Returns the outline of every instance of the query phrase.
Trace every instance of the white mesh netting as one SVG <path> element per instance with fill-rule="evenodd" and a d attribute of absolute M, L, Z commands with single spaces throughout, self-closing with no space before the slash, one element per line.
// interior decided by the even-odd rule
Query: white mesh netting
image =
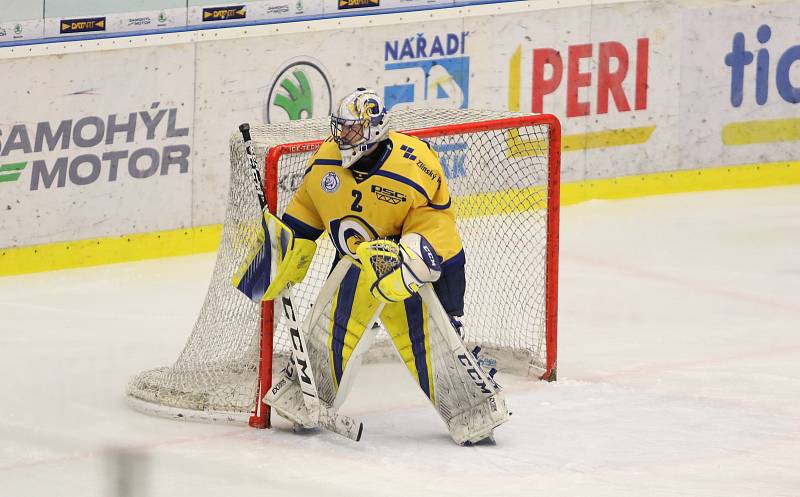
<path fill-rule="evenodd" d="M 468 342 L 482 345 L 484 362 L 504 371 L 535 375 L 544 372 L 547 353 L 545 318 L 546 285 L 548 164 L 548 124 L 535 125 L 424 138 L 437 150 L 446 173 L 467 258 L 467 287 L 464 325 Z M 230 283 L 231 276 L 243 259 L 260 226 L 260 210 L 240 134 L 231 136 L 231 168 L 229 198 L 217 260 L 205 301 L 185 347 L 173 365 L 146 371 L 131 379 L 127 394 L 134 407 L 156 414 L 219 421 L 246 421 L 255 405 L 259 356 L 260 307 L 238 292 Z M 392 111 L 391 128 L 405 130 L 484 121 L 519 116 L 511 113 L 466 110 L 420 109 Z M 258 157 L 265 157 L 269 148 L 279 144 L 322 139 L 329 133 L 328 118 L 250 127 Z M 334 254 L 333 246 L 324 236 L 306 280 L 294 289 L 301 320 L 329 271 Z M 278 213 L 282 212 L 302 178 L 311 152 L 284 153 L 278 163 Z M 370 353 L 373 359 L 394 357 L 388 338 L 381 332 Z M 274 348 L 279 357 L 288 353 L 287 330 L 280 322 L 275 331 Z M 276 370 L 283 366 L 284 357 L 275 359 Z"/>

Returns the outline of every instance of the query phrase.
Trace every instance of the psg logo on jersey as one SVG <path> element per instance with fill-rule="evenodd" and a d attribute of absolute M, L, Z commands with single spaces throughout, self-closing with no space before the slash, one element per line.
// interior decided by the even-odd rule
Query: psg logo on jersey
<path fill-rule="evenodd" d="M 340 180 L 335 172 L 328 172 L 323 178 L 321 184 L 322 189 L 327 193 L 333 193 L 337 191 L 340 184 Z"/>

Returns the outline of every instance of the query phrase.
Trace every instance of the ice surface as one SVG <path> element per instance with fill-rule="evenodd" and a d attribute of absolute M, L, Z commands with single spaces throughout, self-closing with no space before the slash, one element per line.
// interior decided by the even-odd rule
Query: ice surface
<path fill-rule="evenodd" d="M 514 415 L 496 434 L 497 445 L 466 448 L 453 445 L 443 424 L 399 364 L 365 366 L 343 411 L 365 419 L 364 439 L 357 444 L 328 433 L 293 434 L 280 419 L 273 430 L 176 422 L 142 415 L 125 406 L 124 389 L 129 376 L 148 368 L 170 364 L 178 355 L 200 308 L 214 260 L 213 254 L 3 278 L 0 283 L 0 496 L 223 496 L 232 495 L 295 496 L 616 496 L 800 496 L 800 186 L 665 196 L 614 202 L 590 202 L 562 209 L 559 344 L 559 381 L 551 384 L 506 376 L 499 379 L 507 388 Z M 133 485 L 120 491 L 113 450 L 137 453 L 144 466 L 132 469 Z"/>

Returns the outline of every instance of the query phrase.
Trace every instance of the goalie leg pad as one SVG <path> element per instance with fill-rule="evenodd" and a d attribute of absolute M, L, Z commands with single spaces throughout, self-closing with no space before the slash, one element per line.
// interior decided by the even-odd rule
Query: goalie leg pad
<path fill-rule="evenodd" d="M 367 280 L 358 266 L 350 265 L 346 273 L 332 299 L 330 308 L 327 312 L 326 326 L 329 330 L 328 345 L 332 372 L 337 388 L 343 380 L 344 374 L 354 356 L 354 352 L 366 330 L 370 328 L 376 317 L 380 304 L 371 297 Z"/>
<path fill-rule="evenodd" d="M 389 304 L 384 308 L 381 318 L 387 328 L 399 355 L 418 384 L 434 405 L 447 426 L 454 441 L 459 444 L 476 443 L 491 436 L 494 428 L 508 420 L 509 414 L 504 396 L 490 374 L 484 373 L 473 354 L 467 351 L 449 317 L 443 326 L 433 318 L 433 312 L 444 312 L 437 299 L 429 309 L 421 297 L 417 295 L 401 303 Z"/>
<path fill-rule="evenodd" d="M 338 387 L 333 405 L 334 409 L 338 409 L 347 398 L 360 368 L 365 351 L 369 350 L 378 331 L 370 325 L 363 333 L 360 339 L 355 346 L 348 360 L 342 376 L 338 383 Z"/>
<path fill-rule="evenodd" d="M 468 351 L 430 285 L 426 285 L 421 288 L 419 293 L 424 305 L 429 332 L 430 350 L 429 354 L 436 394 L 433 400 L 438 412 L 447 425 L 453 440 L 458 444 L 476 443 L 492 435 L 494 428 L 508 420 L 510 415 L 506 400 L 499 386 L 492 377 L 481 368 L 473 354 Z"/>
<path fill-rule="evenodd" d="M 458 414 L 447 421 L 448 429 L 453 440 L 460 445 L 474 444 L 491 438 L 495 428 L 509 419 L 510 413 L 507 407 L 504 394 L 500 391 L 492 396 L 463 412 Z"/>
<path fill-rule="evenodd" d="M 386 305 L 380 317 L 386 327 L 396 349 L 412 376 L 429 399 L 435 403 L 435 394 L 430 355 L 430 331 L 428 326 L 427 311 L 421 299 L 417 294 L 404 301 Z"/>
<path fill-rule="evenodd" d="M 356 366 L 358 362 L 356 350 L 361 341 L 366 329 L 370 328 L 382 306 L 369 295 L 369 289 L 363 280 L 360 268 L 347 259 L 342 259 L 324 284 L 303 326 L 308 351 L 307 353 L 313 372 L 320 402 L 327 407 L 340 404 L 346 394 L 350 365 Z M 339 398 L 340 387 L 344 394 Z"/>

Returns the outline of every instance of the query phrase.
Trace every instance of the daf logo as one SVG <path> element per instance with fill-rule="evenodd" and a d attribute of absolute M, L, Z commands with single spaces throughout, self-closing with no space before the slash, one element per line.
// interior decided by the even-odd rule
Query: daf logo
<path fill-rule="evenodd" d="M 284 64 L 272 81 L 265 108 L 265 122 L 274 123 L 305 119 L 330 115 L 332 108 L 332 92 L 329 78 L 321 63 L 313 59 L 305 57 L 291 60 Z"/>

